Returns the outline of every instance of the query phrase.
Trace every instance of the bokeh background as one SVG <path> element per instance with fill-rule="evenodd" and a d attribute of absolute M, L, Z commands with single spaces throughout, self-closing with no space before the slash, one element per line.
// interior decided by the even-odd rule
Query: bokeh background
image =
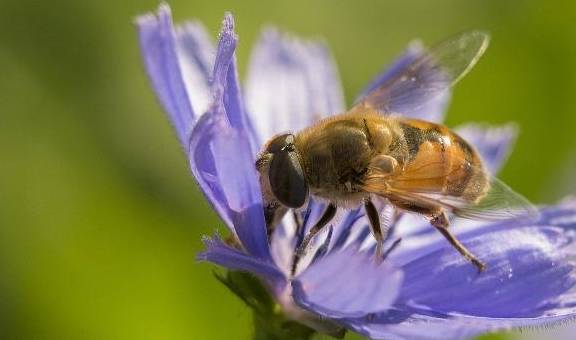
<path fill-rule="evenodd" d="M 224 227 L 204 201 L 187 169 L 187 162 L 149 86 L 140 59 L 133 19 L 138 14 L 155 10 L 158 1 L 65 0 L 0 0 L 0 339 L 250 339 L 251 317 L 247 308 L 213 278 L 214 266 L 194 262 L 195 253 L 202 249 L 200 236 Z M 535 202 L 552 203 L 576 190 L 576 1 L 529 0 L 434 0 L 360 1 L 326 0 L 259 1 L 171 0 L 175 19 L 200 18 L 215 36 L 225 9 L 235 13 L 240 41 L 238 55 L 241 74 L 245 74 L 251 47 L 262 25 L 271 23 L 307 37 L 321 37 L 330 45 L 338 63 L 349 104 L 368 80 L 417 36 L 429 44 L 466 29 L 477 28 L 491 31 L 492 45 L 472 73 L 457 86 L 449 112 L 448 126 L 475 120 L 494 124 L 516 121 L 522 131 L 514 152 L 500 177 Z M 515 334 L 486 337 L 490 339 L 520 337 Z"/>

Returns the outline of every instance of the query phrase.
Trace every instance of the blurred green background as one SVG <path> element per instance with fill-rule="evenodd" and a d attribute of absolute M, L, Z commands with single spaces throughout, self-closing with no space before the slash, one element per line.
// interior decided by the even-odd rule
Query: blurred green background
<path fill-rule="evenodd" d="M 199 237 L 223 226 L 199 194 L 176 139 L 155 98 L 143 70 L 132 20 L 138 14 L 155 10 L 158 1 L 60 0 L 0 0 L 0 339 L 249 339 L 251 320 L 248 310 L 212 277 L 213 265 L 195 263 L 194 256 L 202 247 Z M 492 32 L 492 46 L 474 71 L 456 89 L 448 120 L 449 126 L 473 120 L 496 124 L 515 120 L 522 130 L 517 147 L 500 177 L 535 202 L 553 202 L 576 190 L 576 103 L 576 1 L 489 0 L 307 1 L 171 1 L 175 19 L 200 18 L 215 36 L 225 9 L 235 13 L 240 41 L 238 54 L 241 73 L 245 75 L 250 49 L 262 24 L 271 23 L 304 36 L 325 38 L 338 61 L 348 103 L 377 71 L 417 36 L 429 44 L 466 29 L 477 28 Z"/>

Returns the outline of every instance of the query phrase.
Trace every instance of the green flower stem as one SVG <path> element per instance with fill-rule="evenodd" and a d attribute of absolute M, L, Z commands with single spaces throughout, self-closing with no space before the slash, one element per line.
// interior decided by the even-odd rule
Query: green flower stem
<path fill-rule="evenodd" d="M 264 317 L 254 312 L 253 317 L 254 331 L 253 340 L 308 340 L 312 339 L 316 332 L 312 329 L 296 322 L 288 320 L 279 315 Z"/>

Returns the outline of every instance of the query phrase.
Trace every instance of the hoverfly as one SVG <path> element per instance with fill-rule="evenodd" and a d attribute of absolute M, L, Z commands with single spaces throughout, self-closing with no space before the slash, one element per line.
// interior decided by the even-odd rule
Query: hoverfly
<path fill-rule="evenodd" d="M 376 256 L 381 258 L 386 229 L 382 222 L 373 200 L 381 200 L 400 211 L 415 213 L 425 216 L 456 250 L 482 272 L 486 265 L 467 249 L 449 230 L 449 214 L 464 218 L 489 220 L 535 214 L 535 209 L 528 201 L 501 182 L 489 175 L 474 147 L 445 126 L 404 116 L 422 109 L 425 104 L 441 95 L 465 75 L 476 63 L 487 47 L 490 37 L 483 32 L 473 31 L 460 34 L 417 56 L 400 70 L 396 70 L 381 84 L 373 89 L 347 112 L 324 119 L 301 131 L 284 133 L 274 136 L 265 144 L 256 161 L 256 167 L 259 173 L 264 204 L 264 212 L 269 234 L 288 210 L 304 207 L 310 195 L 327 203 L 325 211 L 303 240 L 294 255 L 292 273 L 314 236 L 333 220 L 338 208 L 350 209 L 363 205 L 373 235 L 377 242 Z"/>

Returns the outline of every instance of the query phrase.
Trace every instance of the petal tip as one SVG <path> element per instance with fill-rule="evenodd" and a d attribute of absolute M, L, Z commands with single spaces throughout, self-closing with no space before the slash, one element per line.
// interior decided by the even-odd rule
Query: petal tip
<path fill-rule="evenodd" d="M 140 30 L 143 27 L 153 23 L 155 24 L 156 22 L 156 17 L 154 14 L 150 13 L 146 13 L 138 16 L 133 19 L 133 24 L 137 26 Z"/>
<path fill-rule="evenodd" d="M 234 16 L 231 12 L 227 11 L 226 11 L 222 22 L 222 26 L 220 34 L 222 36 L 228 35 L 235 39 L 237 39 L 237 35 L 235 33 L 235 23 Z"/>
<path fill-rule="evenodd" d="M 196 262 L 203 262 L 208 261 L 208 257 L 207 257 L 206 253 L 202 252 L 202 253 L 197 254 L 195 258 Z"/>
<path fill-rule="evenodd" d="M 157 16 L 160 22 L 161 22 L 165 24 L 172 25 L 172 12 L 170 6 L 165 2 L 163 2 L 159 4 L 157 12 Z"/>
<path fill-rule="evenodd" d="M 171 16 L 171 9 L 170 5 L 166 2 L 162 1 L 158 6 L 158 11 L 157 9 L 158 15 L 166 15 Z"/>
<path fill-rule="evenodd" d="M 417 55 L 423 52 L 424 48 L 424 46 L 423 42 L 419 39 L 415 39 L 411 41 L 410 41 L 407 47 L 407 52 L 412 54 Z"/>
<path fill-rule="evenodd" d="M 223 23 L 225 27 L 230 29 L 231 30 L 235 29 L 234 28 L 234 16 L 231 11 L 226 11 L 224 14 L 224 19 Z"/>
<path fill-rule="evenodd" d="M 477 30 L 472 33 L 478 36 L 484 41 L 483 44 L 486 48 L 490 42 L 491 36 L 489 32 L 484 30 Z"/>

